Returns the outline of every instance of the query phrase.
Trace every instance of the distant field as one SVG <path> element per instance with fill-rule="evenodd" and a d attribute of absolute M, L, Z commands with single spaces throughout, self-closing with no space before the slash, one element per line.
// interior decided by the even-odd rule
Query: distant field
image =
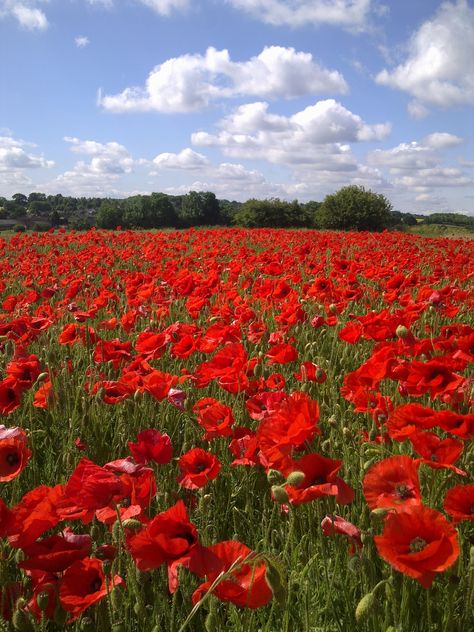
<path fill-rule="evenodd" d="M 428 237 L 444 237 L 467 238 L 474 238 L 474 231 L 466 227 L 441 224 L 425 224 L 421 222 L 417 225 L 407 227 L 407 232 L 416 235 Z"/>

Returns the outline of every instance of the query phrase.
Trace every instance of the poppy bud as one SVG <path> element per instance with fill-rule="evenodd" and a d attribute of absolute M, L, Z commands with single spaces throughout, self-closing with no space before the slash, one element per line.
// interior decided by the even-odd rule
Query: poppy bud
<path fill-rule="evenodd" d="M 390 508 L 379 507 L 374 509 L 370 512 L 370 516 L 375 519 L 381 519 L 385 518 L 386 514 L 390 512 Z"/>
<path fill-rule="evenodd" d="M 142 394 L 143 394 L 138 388 L 133 395 L 133 400 L 136 401 L 140 400 L 142 398 Z"/>
<path fill-rule="evenodd" d="M 48 372 L 43 372 L 39 374 L 36 380 L 35 385 L 37 385 L 39 384 L 48 378 L 49 376 Z"/>
<path fill-rule="evenodd" d="M 54 616 L 54 621 L 57 625 L 59 628 L 63 629 L 66 623 L 66 619 L 68 618 L 69 614 L 69 613 L 60 607 L 58 606 L 56 609 Z"/>
<path fill-rule="evenodd" d="M 12 621 L 13 627 L 16 631 L 21 632 L 33 632 L 34 628 L 31 621 L 26 613 L 23 609 L 18 608 L 18 604 L 17 607 L 12 616 Z"/>
<path fill-rule="evenodd" d="M 353 556 L 349 558 L 348 563 L 348 567 L 350 571 L 356 575 L 360 575 L 360 573 L 362 569 L 362 561 L 360 557 L 356 556 Z"/>
<path fill-rule="evenodd" d="M 305 475 L 303 472 L 299 471 L 294 471 L 289 474 L 286 480 L 287 483 L 292 486 L 296 487 L 303 483 L 305 479 Z"/>
<path fill-rule="evenodd" d="M 91 618 L 87 617 L 84 617 L 81 622 L 80 626 L 80 630 L 84 632 L 91 632 L 95 629 L 95 625 Z"/>
<path fill-rule="evenodd" d="M 267 479 L 269 483 L 273 485 L 277 485 L 283 483 L 285 479 L 283 475 L 277 470 L 273 469 L 269 469 L 267 475 Z"/>
<path fill-rule="evenodd" d="M 21 563 L 25 558 L 23 550 L 19 549 L 18 549 L 15 554 L 14 558 L 16 563 L 17 564 Z"/>
<path fill-rule="evenodd" d="M 112 624 L 111 628 L 112 632 L 125 632 L 126 630 L 126 628 L 123 622 L 119 622 Z"/>
<path fill-rule="evenodd" d="M 130 529 L 134 530 L 139 529 L 143 526 L 141 522 L 138 520 L 131 518 L 124 520 L 122 523 L 123 528 Z"/>
<path fill-rule="evenodd" d="M 143 606 L 140 602 L 136 602 L 133 608 L 135 614 L 140 618 L 145 618 L 147 614 L 144 607 Z"/>
<path fill-rule="evenodd" d="M 287 493 L 284 487 L 277 485 L 273 485 L 271 489 L 272 496 L 277 503 L 280 504 L 284 504 L 288 502 L 289 498 Z"/>
<path fill-rule="evenodd" d="M 350 429 L 347 427 L 343 427 L 343 435 L 346 439 L 350 438 L 352 434 Z"/>
<path fill-rule="evenodd" d="M 42 591 L 37 595 L 36 600 L 37 604 L 40 609 L 40 610 L 45 611 L 47 608 L 49 601 L 49 596 L 48 592 L 44 591 Z"/>
<path fill-rule="evenodd" d="M 122 607 L 123 603 L 123 591 L 116 588 L 116 589 L 112 590 L 110 594 L 111 603 L 114 610 L 118 610 Z"/>
<path fill-rule="evenodd" d="M 217 628 L 217 622 L 215 613 L 212 609 L 208 614 L 205 620 L 205 628 L 206 632 L 214 632 Z"/>
<path fill-rule="evenodd" d="M 409 333 L 409 332 L 408 328 L 403 325 L 400 324 L 396 329 L 396 334 L 398 338 L 406 339 L 408 337 Z"/>
<path fill-rule="evenodd" d="M 360 600 L 356 608 L 355 616 L 357 623 L 359 623 L 368 617 L 374 609 L 376 605 L 376 601 L 374 593 L 368 593 Z"/>
<path fill-rule="evenodd" d="M 97 524 L 93 524 L 90 530 L 90 534 L 93 541 L 94 539 L 94 541 L 98 539 L 100 534 L 100 529 L 98 525 Z"/>
<path fill-rule="evenodd" d="M 335 415 L 331 415 L 328 419 L 327 422 L 330 426 L 335 427 L 339 424 L 337 424 L 337 419 Z"/>

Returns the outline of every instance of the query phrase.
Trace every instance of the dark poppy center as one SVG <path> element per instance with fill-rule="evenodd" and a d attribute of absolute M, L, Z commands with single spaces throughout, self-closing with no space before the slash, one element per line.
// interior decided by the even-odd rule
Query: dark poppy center
<path fill-rule="evenodd" d="M 411 541 L 409 546 L 411 554 L 412 553 L 417 553 L 421 551 L 427 546 L 427 543 L 423 538 L 417 537 Z"/>
<path fill-rule="evenodd" d="M 433 462 L 437 462 L 438 460 L 438 458 L 436 454 L 431 454 L 430 459 Z"/>
<path fill-rule="evenodd" d="M 401 484 L 397 486 L 396 485 L 395 491 L 396 495 L 401 499 L 404 500 L 410 498 L 414 496 L 411 489 L 406 485 L 405 484 Z"/>
<path fill-rule="evenodd" d="M 194 468 L 197 473 L 200 473 L 206 470 L 207 468 L 207 464 L 203 462 L 199 463 L 196 463 Z"/>
<path fill-rule="evenodd" d="M 11 467 L 13 467 L 17 465 L 21 461 L 17 452 L 13 452 L 8 454 L 7 453 L 6 460 L 7 464 Z"/>
<path fill-rule="evenodd" d="M 91 592 L 93 593 L 97 592 L 101 589 L 102 585 L 102 581 L 100 577 L 96 577 L 92 582 L 90 586 L 91 588 Z"/>

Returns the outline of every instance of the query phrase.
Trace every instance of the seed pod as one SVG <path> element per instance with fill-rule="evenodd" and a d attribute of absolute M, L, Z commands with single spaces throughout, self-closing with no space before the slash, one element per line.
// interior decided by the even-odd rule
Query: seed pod
<path fill-rule="evenodd" d="M 122 526 L 125 528 L 134 530 L 139 529 L 143 526 L 141 522 L 138 520 L 132 518 L 128 518 L 130 519 L 127 519 L 122 522 Z"/>
<path fill-rule="evenodd" d="M 376 602 L 375 595 L 372 593 L 368 593 L 360 600 L 356 608 L 355 615 L 356 621 L 359 623 L 368 617 L 375 608 Z"/>
<path fill-rule="evenodd" d="M 40 610 L 45 611 L 47 608 L 49 601 L 49 596 L 48 592 L 44 591 L 42 591 L 37 595 L 36 600 L 37 604 L 40 609 Z"/>

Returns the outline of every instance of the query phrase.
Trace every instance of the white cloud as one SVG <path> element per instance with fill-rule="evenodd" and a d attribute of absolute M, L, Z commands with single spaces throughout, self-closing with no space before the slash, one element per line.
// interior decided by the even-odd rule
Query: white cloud
<path fill-rule="evenodd" d="M 219 146 L 225 155 L 239 158 L 260 159 L 277 164 L 296 165 L 308 164 L 330 170 L 351 170 L 356 168 L 356 162 L 347 143 L 365 140 L 380 139 L 390 133 L 390 123 L 368 125 L 359 116 L 352 113 L 335 100 L 330 99 L 320 101 L 289 117 L 275 115 L 268 113 L 268 103 L 260 102 L 242 105 L 218 123 L 219 130 L 216 135 L 203 131 L 192 134 L 192 143 L 199 146 Z"/>
<path fill-rule="evenodd" d="M 347 83 L 339 72 L 325 69 L 316 62 L 310 53 L 298 52 L 293 48 L 272 46 L 263 49 L 261 53 L 244 62 L 232 62 L 228 51 L 209 47 L 205 54 L 185 55 L 167 60 L 153 69 L 147 79 L 145 87 L 131 87 L 118 94 L 101 96 L 99 102 L 105 109 L 116 112 L 136 111 L 189 112 L 205 109 L 215 99 L 248 95 L 269 98 L 290 98 L 322 92 L 343 93 L 347 91 Z"/>
<path fill-rule="evenodd" d="M 36 6 L 38 0 L 25 0 L 21 1 L 15 0 L 0 0 L 0 18 L 6 16 L 15 18 L 21 27 L 30 30 L 45 30 L 48 26 L 48 22 L 46 16 L 43 11 Z"/>
<path fill-rule="evenodd" d="M 467 176 L 459 169 L 451 167 L 433 167 L 435 168 L 422 169 L 410 175 L 406 175 L 396 179 L 394 184 L 418 191 L 428 192 L 435 188 L 456 187 L 470 186 L 474 185 L 474 179 Z"/>
<path fill-rule="evenodd" d="M 78 48 L 83 48 L 89 45 L 90 41 L 88 37 L 86 36 L 77 36 L 75 39 L 75 43 Z"/>
<path fill-rule="evenodd" d="M 444 132 L 436 132 L 430 134 L 423 139 L 422 142 L 425 146 L 430 147 L 436 149 L 442 149 L 450 147 L 456 146 L 464 142 L 464 139 L 456 135 Z"/>
<path fill-rule="evenodd" d="M 139 0 L 141 3 L 157 12 L 158 14 L 166 16 L 170 15 L 172 11 L 176 10 L 183 11 L 190 7 L 190 0 Z"/>
<path fill-rule="evenodd" d="M 64 137 L 65 141 L 71 144 L 71 152 L 92 156 L 91 162 L 87 164 L 82 161 L 75 166 L 80 165 L 79 168 L 89 174 L 93 174 L 115 176 L 131 172 L 134 164 L 133 160 L 125 147 L 116 142 L 100 143 L 96 141 L 88 140 L 83 141 L 75 137 Z"/>
<path fill-rule="evenodd" d="M 189 148 L 187 148 L 178 153 L 162 153 L 156 156 L 153 160 L 153 164 L 160 169 L 194 170 L 203 168 L 210 164 L 209 159 L 201 153 L 196 152 Z"/>
<path fill-rule="evenodd" d="M 436 166 L 439 160 L 432 148 L 415 142 L 403 143 L 394 148 L 386 150 L 379 149 L 369 152 L 368 157 L 368 164 L 381 167 L 389 168 L 392 173 L 397 173 L 401 170 L 412 170 L 425 169 Z"/>
<path fill-rule="evenodd" d="M 474 103 L 474 66 L 472 62 L 474 58 L 474 9 L 470 7 L 466 0 L 459 0 L 453 3 L 449 2 L 443 3 L 434 17 L 424 23 L 412 37 L 409 46 L 409 52 L 407 60 L 392 70 L 383 69 L 375 78 L 378 83 L 405 91 L 414 96 L 418 100 L 408 106 L 410 113 L 416 117 L 424 114 L 423 104 L 447 107 L 467 103 Z"/>
<path fill-rule="evenodd" d="M 0 171 L 1 173 L 23 169 L 48 168 L 54 166 L 54 162 L 45 159 L 43 155 L 34 154 L 28 149 L 36 146 L 35 145 L 14 138 L 10 136 L 0 136 Z"/>
<path fill-rule="evenodd" d="M 407 106 L 407 110 L 411 117 L 418 120 L 425 118 L 429 114 L 429 110 L 422 104 L 415 100 L 411 100 Z"/>
<path fill-rule="evenodd" d="M 285 25 L 296 27 L 308 25 L 328 24 L 361 30 L 366 24 L 371 6 L 371 0 L 226 0 L 234 7 L 245 11 L 254 17 L 275 26 Z"/>

